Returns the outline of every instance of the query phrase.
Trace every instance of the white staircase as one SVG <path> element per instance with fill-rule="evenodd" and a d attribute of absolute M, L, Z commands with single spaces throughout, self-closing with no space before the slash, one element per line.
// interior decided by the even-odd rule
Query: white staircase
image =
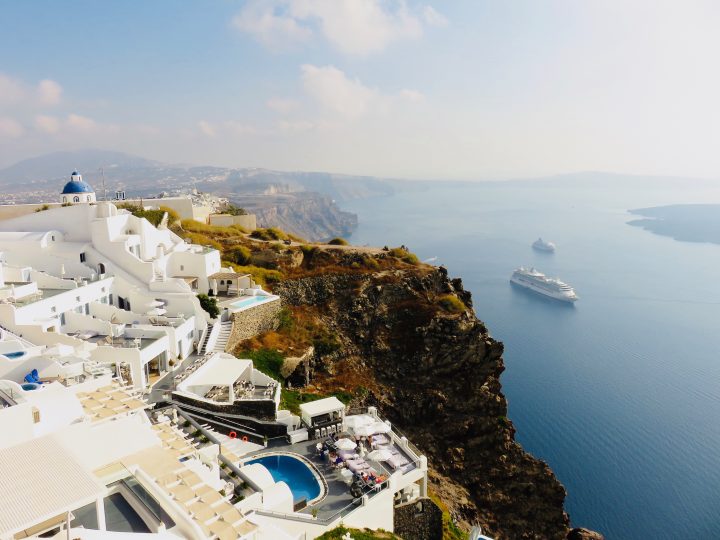
<path fill-rule="evenodd" d="M 212 352 L 224 352 L 231 333 L 232 327 L 232 321 L 227 321 L 225 322 L 221 322 L 220 332 L 213 348 L 212 347 Z"/>
<path fill-rule="evenodd" d="M 205 332 L 201 342 L 198 347 L 197 351 L 198 355 L 203 355 L 206 351 L 207 343 L 210 337 L 212 327 L 207 323 Z"/>

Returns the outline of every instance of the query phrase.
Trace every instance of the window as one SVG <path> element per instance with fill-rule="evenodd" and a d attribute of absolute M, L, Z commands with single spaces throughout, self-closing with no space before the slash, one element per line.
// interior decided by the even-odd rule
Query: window
<path fill-rule="evenodd" d="M 65 325 L 66 324 L 65 313 L 61 313 L 60 316 L 60 321 L 61 325 Z"/>
<path fill-rule="evenodd" d="M 56 313 L 56 308 L 57 310 L 56 306 L 52 306 L 51 305 L 50 310 L 52 313 Z"/>
<path fill-rule="evenodd" d="M 91 200 L 91 198 L 89 194 L 87 197 L 87 201 L 90 202 Z"/>
<path fill-rule="evenodd" d="M 55 237 L 53 234 L 51 237 L 51 241 L 55 241 Z"/>
<path fill-rule="evenodd" d="M 184 271 L 184 265 L 180 265 L 180 270 L 183 271 Z"/>
<path fill-rule="evenodd" d="M 80 262 L 82 263 L 86 262 L 86 254 L 85 252 L 81 252 L 80 255 Z"/>
<path fill-rule="evenodd" d="M 80 202 L 80 198 L 77 196 L 76 195 L 73 199 L 73 202 L 78 203 Z"/>
<path fill-rule="evenodd" d="M 81 301 L 81 297 L 79 296 L 77 296 L 76 299 L 77 302 L 80 302 Z"/>

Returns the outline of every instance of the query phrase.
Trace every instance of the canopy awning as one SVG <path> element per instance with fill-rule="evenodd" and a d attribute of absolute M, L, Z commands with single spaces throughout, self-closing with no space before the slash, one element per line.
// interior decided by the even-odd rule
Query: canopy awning
<path fill-rule="evenodd" d="M 49 435 L 0 450 L 0 536 L 10 535 L 31 528 L 35 525 L 84 506 L 104 496 L 105 489 L 86 468 L 81 465 L 53 436 Z"/>

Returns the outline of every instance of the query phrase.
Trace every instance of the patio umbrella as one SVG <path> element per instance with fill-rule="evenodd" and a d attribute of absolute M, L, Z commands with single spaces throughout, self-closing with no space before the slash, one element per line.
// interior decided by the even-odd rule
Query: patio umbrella
<path fill-rule="evenodd" d="M 387 423 L 381 422 L 377 422 L 368 427 L 371 431 L 370 434 L 383 434 L 387 433 L 391 431 L 391 427 L 386 424 Z"/>
<path fill-rule="evenodd" d="M 340 473 L 345 483 L 349 484 L 351 483 L 354 476 L 354 474 L 351 470 L 344 468 L 342 469 L 341 469 Z"/>
<path fill-rule="evenodd" d="M 364 425 L 356 427 L 353 430 L 356 436 L 361 437 L 367 437 L 375 433 L 371 430 L 371 426 L 367 425 Z"/>
<path fill-rule="evenodd" d="M 367 458 L 374 461 L 385 461 L 389 460 L 392 456 L 392 454 L 389 450 L 384 448 L 380 448 L 371 452 L 367 455 Z"/>
<path fill-rule="evenodd" d="M 342 438 L 344 439 L 339 439 L 336 443 L 337 448 L 341 449 L 342 450 L 351 450 L 356 448 L 356 443 L 347 438 Z"/>

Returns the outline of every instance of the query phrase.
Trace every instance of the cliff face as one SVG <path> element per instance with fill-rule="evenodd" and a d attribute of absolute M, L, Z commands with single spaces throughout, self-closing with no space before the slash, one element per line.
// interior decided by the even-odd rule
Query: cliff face
<path fill-rule="evenodd" d="M 485 325 L 468 309 L 457 309 L 442 302 L 448 295 L 459 298 L 470 309 L 472 301 L 459 279 L 450 280 L 444 269 L 423 266 L 356 274 L 336 273 L 287 280 L 275 285 L 274 290 L 290 306 L 311 306 L 344 345 L 336 353 L 314 360 L 310 367 L 313 383 L 324 390 L 347 389 L 351 385 L 368 389 L 367 402 L 379 404 L 383 413 L 429 457 L 433 487 L 463 525 L 481 524 L 486 532 L 497 538 L 561 539 L 567 536 L 569 521 L 563 507 L 565 491 L 546 464 L 527 454 L 514 440 L 514 429 L 507 417 L 507 404 L 498 378 L 503 371 L 502 344 L 491 338 Z"/>
<path fill-rule="evenodd" d="M 278 193 L 271 195 L 265 194 L 257 196 L 239 196 L 234 194 L 230 196 L 234 202 L 257 216 L 258 226 L 263 227 L 277 227 L 313 241 L 348 235 L 357 227 L 357 215 L 340 210 L 333 200 L 326 196 L 310 192 L 294 192 L 292 193 Z"/>

